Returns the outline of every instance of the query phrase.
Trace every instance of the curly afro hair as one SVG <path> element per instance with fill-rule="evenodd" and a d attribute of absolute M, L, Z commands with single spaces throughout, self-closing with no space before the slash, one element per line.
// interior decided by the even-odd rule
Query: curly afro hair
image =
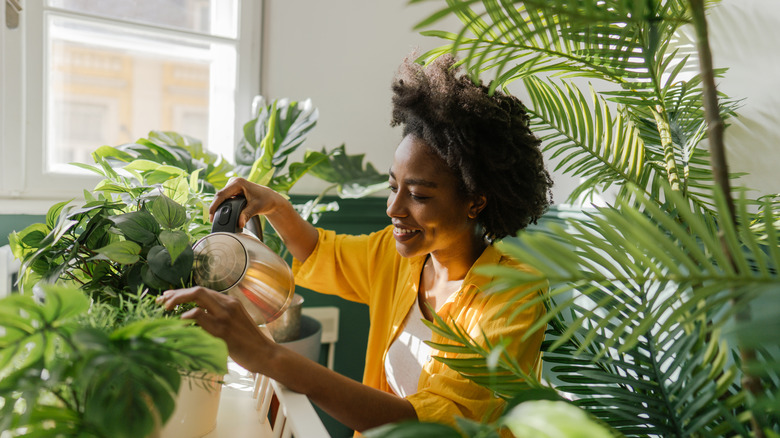
<path fill-rule="evenodd" d="M 412 55 L 404 60 L 392 84 L 393 95 L 392 126 L 402 125 L 404 137 L 410 134 L 426 142 L 446 163 L 459 179 L 466 196 L 484 195 L 488 202 L 477 218 L 484 231 L 485 237 L 492 241 L 516 233 L 538 219 L 552 202 L 551 190 L 552 180 L 545 167 L 540 147 L 540 141 L 529 129 L 529 119 L 524 106 L 516 97 L 496 91 L 491 95 L 487 87 L 461 74 L 452 56 L 446 55 L 438 58 L 426 67 L 414 62 Z"/>

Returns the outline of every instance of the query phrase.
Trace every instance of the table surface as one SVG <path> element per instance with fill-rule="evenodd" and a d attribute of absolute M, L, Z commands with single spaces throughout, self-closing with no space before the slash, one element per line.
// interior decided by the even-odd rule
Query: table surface
<path fill-rule="evenodd" d="M 260 414 L 256 408 L 256 400 L 253 396 L 254 380 L 253 374 L 247 371 L 230 360 L 228 366 L 229 372 L 225 377 L 225 383 L 222 388 L 216 428 L 203 438 L 257 438 L 272 437 L 273 433 L 268 422 Z"/>

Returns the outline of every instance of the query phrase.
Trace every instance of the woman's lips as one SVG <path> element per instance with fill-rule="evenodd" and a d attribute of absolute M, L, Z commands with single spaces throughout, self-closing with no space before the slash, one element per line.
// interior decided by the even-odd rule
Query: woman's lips
<path fill-rule="evenodd" d="M 393 232 L 394 237 L 398 242 L 402 242 L 410 239 L 419 234 L 420 230 L 412 230 L 404 228 L 398 227 L 394 227 Z"/>

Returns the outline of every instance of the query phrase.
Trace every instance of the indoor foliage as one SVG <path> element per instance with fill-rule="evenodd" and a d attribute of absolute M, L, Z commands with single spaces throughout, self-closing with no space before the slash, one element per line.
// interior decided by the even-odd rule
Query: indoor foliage
<path fill-rule="evenodd" d="M 456 16 L 464 25 L 462 32 L 423 31 L 451 42 L 420 57 L 424 60 L 454 52 L 472 77 L 491 75 L 491 88 L 506 90 L 511 82 L 522 83 L 532 99 L 527 103 L 532 124 L 547 152 L 560 159 L 559 168 L 583 181 L 571 200 L 586 198 L 613 186 L 618 199 L 605 208 L 585 210 L 581 219 L 567 219 L 564 225 L 521 232 L 517 239 L 501 242 L 501 247 L 538 271 L 538 275 L 495 267 L 488 269 L 500 278 L 494 290 L 530 286 L 531 291 L 549 282 L 548 313 L 533 329 L 547 331 L 543 358 L 547 365 L 542 383 L 528 377 L 496 346 L 484 349 L 446 321 L 437 320 L 434 329 L 480 359 L 452 360 L 449 365 L 515 404 L 538 398 L 569 400 L 618 436 L 644 437 L 733 436 L 778 436 L 780 396 L 777 325 L 780 320 L 777 293 L 780 288 L 780 198 L 774 195 L 752 200 L 746 187 L 731 187 L 737 176 L 727 174 L 722 134 L 725 120 L 735 115 L 736 102 L 716 92 L 714 78 L 727 72 L 712 70 L 704 7 L 717 7 L 717 2 L 698 0 L 599 1 L 527 0 L 447 0 L 447 5 L 419 25 L 426 28 L 443 17 Z M 512 423 L 511 410 L 496 424 L 478 425 L 461 420 L 453 436 L 492 436 L 499 425 Z M 682 29 L 695 32 L 696 52 L 687 53 L 673 44 Z M 577 78 L 610 82 L 612 91 L 598 91 Z M 382 436 L 414 431 L 415 424 L 381 429 Z"/>
<path fill-rule="evenodd" d="M 286 194 L 306 172 L 322 179 L 343 196 L 359 197 L 386 185 L 386 178 L 359 156 L 347 156 L 343 145 L 330 151 L 306 152 L 301 163 L 290 159 L 317 121 L 317 112 L 308 100 L 302 103 L 279 100 L 267 105 L 260 100 L 256 118 L 246 123 L 234 166 L 206 150 L 195 139 L 172 132 L 151 132 L 147 138 L 116 147 L 100 146 L 93 154 L 95 164 L 75 163 L 103 178 L 92 191 L 84 191 L 83 202 L 63 201 L 52 206 L 43 223 L 34 224 L 8 237 L 15 256 L 21 260 L 20 294 L 0 301 L 0 430 L 11 431 L 13 436 L 51 436 L 146 437 L 171 416 L 182 374 L 226 373 L 227 352 L 224 342 L 162 310 L 153 298 L 166 289 L 192 286 L 193 244 L 211 231 L 207 210 L 216 192 L 234 176 L 246 178 Z M 299 207 L 311 219 L 338 206 L 320 204 L 321 196 Z M 280 253 L 285 248 L 271 230 L 265 229 L 266 242 Z"/>
<path fill-rule="evenodd" d="M 151 296 L 123 297 L 118 305 L 95 303 L 77 289 L 46 285 L 42 293 L 43 303 L 36 302 L 30 295 L 14 295 L 0 300 L 0 376 L 0 430 L 9 432 L 13 436 L 42 437 L 61 436 L 134 438 L 147 436 L 171 416 L 175 407 L 175 397 L 182 383 L 182 374 L 198 379 L 209 379 L 206 373 L 222 375 L 226 372 L 227 348 L 223 342 L 178 317 L 164 314 Z"/>

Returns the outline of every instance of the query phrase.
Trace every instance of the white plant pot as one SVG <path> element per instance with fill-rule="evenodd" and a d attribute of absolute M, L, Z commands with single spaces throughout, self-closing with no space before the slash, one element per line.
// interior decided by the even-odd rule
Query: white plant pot
<path fill-rule="evenodd" d="M 200 438 L 215 430 L 222 386 L 221 384 L 222 376 L 208 376 L 211 382 L 199 379 L 193 379 L 189 377 L 183 377 L 176 401 L 175 409 L 171 417 L 156 436 L 158 438 Z"/>

